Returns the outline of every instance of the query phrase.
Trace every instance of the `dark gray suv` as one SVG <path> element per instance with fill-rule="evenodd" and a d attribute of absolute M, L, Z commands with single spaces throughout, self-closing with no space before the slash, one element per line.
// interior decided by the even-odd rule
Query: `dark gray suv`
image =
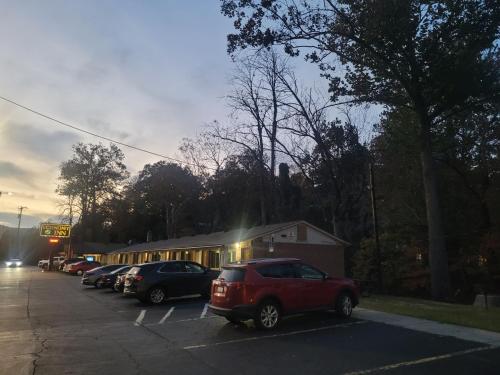
<path fill-rule="evenodd" d="M 201 295 L 208 298 L 210 296 L 211 282 L 218 276 L 219 272 L 211 270 L 197 263 L 189 261 L 165 261 L 163 262 L 157 262 L 141 264 L 130 269 L 125 278 L 124 290 L 124 294 L 136 297 L 142 302 L 154 304 L 161 304 L 171 297 L 178 297 L 190 295 Z"/>

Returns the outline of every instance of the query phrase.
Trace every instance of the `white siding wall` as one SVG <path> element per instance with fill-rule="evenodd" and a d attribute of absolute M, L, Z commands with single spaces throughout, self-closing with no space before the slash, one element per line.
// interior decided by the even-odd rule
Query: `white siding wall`
<path fill-rule="evenodd" d="M 323 244 L 334 245 L 339 244 L 335 240 L 316 230 L 308 226 L 307 227 L 307 241 L 297 241 L 297 227 L 295 226 L 290 228 L 280 231 L 273 233 L 274 243 L 293 243 L 318 244 Z M 271 234 L 263 237 L 263 242 L 269 242 L 271 238 Z"/>

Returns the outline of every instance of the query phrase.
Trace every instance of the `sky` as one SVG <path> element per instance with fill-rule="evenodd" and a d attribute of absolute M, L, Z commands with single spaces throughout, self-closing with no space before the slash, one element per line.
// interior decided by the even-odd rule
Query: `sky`
<path fill-rule="evenodd" d="M 120 141 L 170 156 L 179 156 L 178 147 L 183 137 L 194 137 L 205 124 L 214 120 L 225 121 L 229 114 L 224 96 L 230 91 L 229 76 L 234 65 L 226 52 L 226 35 L 232 31 L 232 21 L 220 15 L 220 2 L 216 0 L 183 1 L 179 0 L 119 1 L 82 0 L 78 1 L 55 0 L 35 1 L 1 0 L 2 20 L 0 24 L 0 95 L 63 121 Z M 0 195 L 0 225 L 17 226 L 17 207 L 27 206 L 22 218 L 22 227 L 30 227 L 42 221 L 57 221 L 59 198 L 55 192 L 60 163 L 70 158 L 72 145 L 78 142 L 100 142 L 96 138 L 68 129 L 0 100 L 0 191 L 14 193 Z M 159 161 L 157 157 L 122 148 L 125 153 L 125 162 L 133 176 L 144 164 Z M 318 69 L 305 67 L 304 73 L 311 81 L 318 78 Z"/>

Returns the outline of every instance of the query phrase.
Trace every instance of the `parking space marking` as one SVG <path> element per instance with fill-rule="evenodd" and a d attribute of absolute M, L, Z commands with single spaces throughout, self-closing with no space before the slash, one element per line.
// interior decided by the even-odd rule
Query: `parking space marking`
<path fill-rule="evenodd" d="M 134 323 L 135 326 L 137 326 L 141 325 L 146 313 L 146 310 L 141 310 L 141 311 L 138 316 L 135 322 Z"/>
<path fill-rule="evenodd" d="M 195 345 L 183 347 L 183 349 L 188 350 L 200 349 L 215 346 L 238 343 L 243 342 L 254 341 L 262 339 L 266 339 L 280 337 L 296 335 L 314 332 L 332 329 L 337 328 L 343 328 L 355 325 L 369 323 L 369 321 L 359 321 L 355 322 L 332 325 L 309 329 L 303 330 L 294 331 L 283 333 L 279 333 L 270 335 L 256 336 L 219 342 L 206 344 Z"/>
<path fill-rule="evenodd" d="M 499 347 L 495 346 L 483 346 L 480 347 L 464 350 L 436 356 L 422 358 L 415 360 L 397 363 L 365 370 L 356 371 L 342 374 L 345 375 L 361 375 L 370 374 L 376 372 L 380 372 L 394 369 L 402 367 L 412 366 L 422 364 L 455 357 L 477 352 L 495 349 Z"/>
<path fill-rule="evenodd" d="M 177 323 L 184 322 L 196 321 L 201 320 L 210 319 L 221 318 L 217 316 L 207 316 L 209 317 L 201 318 L 189 318 L 177 320 L 171 320 L 165 321 L 165 324 Z M 150 327 L 159 325 L 159 323 L 146 323 L 141 325 L 144 325 L 142 326 Z"/>
<path fill-rule="evenodd" d="M 208 305 L 208 303 L 205 303 L 203 310 L 200 316 L 200 319 L 206 318 L 205 317 L 207 313 Z"/>
<path fill-rule="evenodd" d="M 159 322 L 158 324 L 162 324 L 164 323 L 166 319 L 168 319 L 173 312 L 175 308 L 176 307 L 171 307 L 169 310 L 163 317 Z"/>

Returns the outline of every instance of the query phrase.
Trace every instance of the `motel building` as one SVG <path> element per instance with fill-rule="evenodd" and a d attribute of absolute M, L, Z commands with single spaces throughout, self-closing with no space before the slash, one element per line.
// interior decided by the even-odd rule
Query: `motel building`
<path fill-rule="evenodd" d="M 111 251 L 107 248 L 100 252 L 98 248 L 93 249 L 92 253 L 81 250 L 81 255 L 91 255 L 102 263 L 113 264 L 136 264 L 164 260 L 189 260 L 197 262 L 212 269 L 219 269 L 224 265 L 235 262 L 257 258 L 268 258 L 289 257 L 298 258 L 334 276 L 344 276 L 344 249 L 350 244 L 304 221 L 289 222 L 249 228 L 169 239 L 125 246 Z"/>

